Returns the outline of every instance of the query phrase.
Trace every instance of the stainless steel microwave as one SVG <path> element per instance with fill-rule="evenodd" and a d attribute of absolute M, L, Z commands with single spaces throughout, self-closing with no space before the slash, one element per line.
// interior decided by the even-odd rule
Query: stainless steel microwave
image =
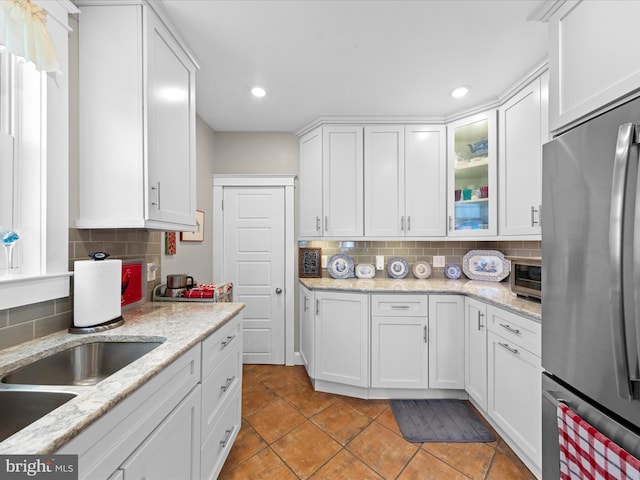
<path fill-rule="evenodd" d="M 510 282 L 512 291 L 521 297 L 536 299 L 540 301 L 542 292 L 541 258 L 537 257 L 532 258 L 511 256 L 507 257 L 511 262 Z"/>

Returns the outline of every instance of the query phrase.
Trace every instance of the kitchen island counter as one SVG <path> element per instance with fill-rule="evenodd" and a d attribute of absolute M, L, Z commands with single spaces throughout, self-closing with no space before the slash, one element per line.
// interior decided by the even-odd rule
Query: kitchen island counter
<path fill-rule="evenodd" d="M 512 292 L 508 283 L 500 282 L 491 282 L 461 279 L 457 280 L 451 280 L 444 278 L 414 279 L 403 279 L 381 278 L 366 279 L 350 278 L 345 279 L 323 278 L 300 278 L 299 282 L 311 290 L 326 290 L 346 292 L 387 293 L 462 294 L 529 317 L 535 320 L 541 321 L 541 303 L 518 297 Z"/>
<path fill-rule="evenodd" d="M 240 303 L 210 303 L 165 302 L 161 303 L 148 303 L 134 310 L 123 312 L 124 325 L 109 331 L 91 334 L 72 334 L 62 331 L 12 347 L 0 351 L 0 376 L 39 359 L 75 345 L 97 341 L 161 341 L 162 345 L 93 386 L 44 387 L 45 390 L 68 391 L 78 395 L 74 398 L 0 443 L 0 454 L 49 454 L 53 453 L 113 408 L 173 362 L 236 316 L 245 306 Z M 18 387 L 0 384 L 0 390 Z"/>

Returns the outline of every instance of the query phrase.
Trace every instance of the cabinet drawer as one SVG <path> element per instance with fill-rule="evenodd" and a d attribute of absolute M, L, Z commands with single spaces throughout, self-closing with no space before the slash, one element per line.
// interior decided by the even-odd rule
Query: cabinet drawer
<path fill-rule="evenodd" d="M 240 344 L 241 335 L 240 326 L 240 318 L 236 316 L 202 342 L 202 379 L 206 378 L 217 366 L 225 355 L 229 353 L 235 346 Z"/>
<path fill-rule="evenodd" d="M 219 473 L 226 458 L 238 434 L 241 424 L 241 402 L 240 385 L 236 384 L 230 391 L 230 397 L 223 403 L 223 407 L 218 415 L 216 415 L 215 421 L 210 437 L 202 444 L 201 457 L 201 479 L 215 479 Z"/>
<path fill-rule="evenodd" d="M 536 321 L 513 313 L 490 305 L 487 305 L 487 321 L 489 330 L 494 332 L 513 343 L 539 357 L 541 356 L 541 325 Z"/>
<path fill-rule="evenodd" d="M 404 317 L 415 316 L 427 316 L 428 310 L 428 295 L 377 295 L 375 294 L 371 296 L 371 316 L 400 316 Z"/>
<path fill-rule="evenodd" d="M 230 396 L 232 391 L 236 390 L 235 386 L 242 383 L 242 373 L 241 350 L 238 342 L 233 349 L 229 353 L 209 376 L 205 378 L 202 384 L 202 440 L 204 441 L 209 435 L 217 413 L 224 400 Z"/>

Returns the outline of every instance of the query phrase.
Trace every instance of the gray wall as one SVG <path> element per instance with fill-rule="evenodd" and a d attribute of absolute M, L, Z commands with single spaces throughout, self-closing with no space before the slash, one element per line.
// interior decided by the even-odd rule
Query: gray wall
<path fill-rule="evenodd" d="M 298 174 L 299 142 L 295 134 L 286 132 L 265 133 L 259 132 L 216 132 L 216 138 L 214 166 L 213 170 L 214 174 Z"/>

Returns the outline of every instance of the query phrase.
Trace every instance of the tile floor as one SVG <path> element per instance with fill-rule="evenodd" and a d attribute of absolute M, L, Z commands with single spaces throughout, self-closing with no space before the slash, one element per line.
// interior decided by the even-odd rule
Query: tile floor
<path fill-rule="evenodd" d="M 219 477 L 221 479 L 255 480 L 262 479 L 286 480 L 290 479 L 337 480 L 397 479 L 402 480 L 431 479 L 530 480 L 536 479 L 499 436 L 493 432 L 498 440 L 491 443 L 410 443 L 403 439 L 395 421 L 387 400 L 364 400 L 314 391 L 303 366 L 292 367 L 259 365 L 245 365 L 243 372 L 243 412 L 242 428 Z"/>

